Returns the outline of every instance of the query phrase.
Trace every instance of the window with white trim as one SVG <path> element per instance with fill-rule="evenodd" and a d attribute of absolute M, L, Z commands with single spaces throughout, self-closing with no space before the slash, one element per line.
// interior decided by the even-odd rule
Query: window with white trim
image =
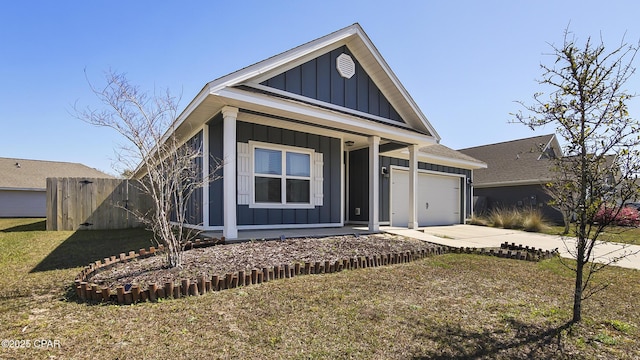
<path fill-rule="evenodd" d="M 310 208 L 323 205 L 323 169 L 323 155 L 310 149 L 250 141 L 249 144 L 238 143 L 238 205 L 245 204 L 255 208 Z"/>

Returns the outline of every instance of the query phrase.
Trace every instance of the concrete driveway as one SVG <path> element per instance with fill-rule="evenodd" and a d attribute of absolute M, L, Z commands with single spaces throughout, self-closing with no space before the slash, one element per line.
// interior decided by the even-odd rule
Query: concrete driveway
<path fill-rule="evenodd" d="M 412 230 L 404 228 L 384 227 L 381 230 L 391 233 L 420 239 L 426 241 L 453 247 L 499 247 L 503 242 L 513 243 L 545 250 L 553 250 L 557 248 L 561 256 L 569 258 L 576 258 L 573 254 L 575 247 L 575 239 L 571 238 L 563 239 L 559 236 L 504 229 L 470 225 L 453 225 L 451 226 L 435 226 Z M 616 266 L 640 270 L 640 246 L 615 243 L 606 243 L 598 242 L 594 249 L 596 262 L 605 263 L 624 254 L 632 254 L 617 262 Z"/>

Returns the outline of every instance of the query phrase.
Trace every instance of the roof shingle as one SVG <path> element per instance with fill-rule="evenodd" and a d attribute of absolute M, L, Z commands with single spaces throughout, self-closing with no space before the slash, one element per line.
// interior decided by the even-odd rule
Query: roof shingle
<path fill-rule="evenodd" d="M 46 178 L 53 177 L 76 177 L 99 178 L 113 178 L 113 176 L 107 174 L 79 163 L 60 162 L 22 159 L 8 158 L 0 158 L 0 189 L 23 189 L 46 190 Z"/>
<path fill-rule="evenodd" d="M 463 153 L 485 162 L 489 167 L 474 171 L 474 186 L 494 186 L 502 184 L 506 185 L 518 183 L 542 183 L 551 180 L 551 163 L 550 158 L 561 155 L 558 142 L 553 134 L 539 136 L 480 146 L 457 150 Z"/>

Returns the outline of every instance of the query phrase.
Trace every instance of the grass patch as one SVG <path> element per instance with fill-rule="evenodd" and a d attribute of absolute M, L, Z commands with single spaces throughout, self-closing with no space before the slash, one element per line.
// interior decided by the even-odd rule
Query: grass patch
<path fill-rule="evenodd" d="M 0 348 L 0 358 L 26 359 L 41 358 L 234 358 L 253 359 L 276 358 L 310 359 L 333 358 L 373 358 L 396 359 L 429 358 L 488 358 L 495 359 L 556 358 L 577 358 L 634 359 L 640 357 L 640 340 L 636 331 L 640 322 L 636 299 L 640 299 L 640 271 L 610 267 L 601 273 L 613 284 L 607 291 L 584 303 L 584 323 L 569 327 L 573 279 L 559 274 L 556 259 L 535 263 L 472 255 L 448 254 L 406 264 L 321 275 L 305 276 L 176 300 L 125 306 L 86 305 L 63 301 L 66 287 L 81 268 L 72 266 L 78 259 L 58 257 L 59 268 L 31 271 L 72 238 L 73 247 L 101 257 L 148 246 L 148 234 L 134 230 L 118 232 L 47 232 L 36 230 L 0 232 L 0 339 L 48 339 L 60 341 L 60 347 L 51 349 L 20 349 Z M 34 290 L 18 294 L 11 290 L 20 281 L 28 282 Z M 29 224 L 14 223 L 10 228 Z"/>
<path fill-rule="evenodd" d="M 640 245 L 640 228 L 631 227 L 610 226 L 598 238 L 598 240 L 605 241 L 622 243 Z M 563 226 L 550 226 L 541 230 L 541 232 L 552 235 L 562 235 L 564 228 Z M 570 233 L 565 236 L 575 237 L 575 234 L 573 228 L 570 228 Z"/>
<path fill-rule="evenodd" d="M 608 324 L 618 331 L 625 334 L 631 334 L 634 329 L 634 327 L 630 324 L 622 321 L 616 320 L 612 320 L 607 322 Z"/>

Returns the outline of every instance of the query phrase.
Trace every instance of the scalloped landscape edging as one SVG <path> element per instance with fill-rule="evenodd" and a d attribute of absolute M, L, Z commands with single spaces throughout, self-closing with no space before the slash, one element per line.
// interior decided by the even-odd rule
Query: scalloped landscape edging
<path fill-rule="evenodd" d="M 440 245 L 426 250 L 385 254 L 387 255 L 353 257 L 333 262 L 328 261 L 311 263 L 310 262 L 278 265 L 245 271 L 215 275 L 210 278 L 201 275 L 194 283 L 187 279 L 166 282 L 162 284 L 150 283 L 146 289 L 136 284 L 128 286 L 118 286 L 115 291 L 88 281 L 92 276 L 117 264 L 139 259 L 143 259 L 164 252 L 164 246 L 160 244 L 157 249 L 153 246 L 148 249 L 140 249 L 139 252 L 132 251 L 93 262 L 83 269 L 75 279 L 76 294 L 80 302 L 98 303 L 99 302 L 126 305 L 141 302 L 201 295 L 207 292 L 217 291 L 298 276 L 339 272 L 349 270 L 406 263 L 430 256 L 443 254 L 448 252 L 484 255 L 527 261 L 538 261 L 559 255 L 557 249 L 550 251 L 504 242 L 499 250 L 483 248 L 454 248 Z M 220 238 L 200 239 L 185 244 L 185 249 L 207 247 L 225 243 L 224 237 Z"/>
<path fill-rule="evenodd" d="M 237 272 L 215 275 L 210 278 L 201 275 L 194 283 L 188 279 L 166 282 L 162 284 L 150 283 L 146 289 L 139 285 L 123 286 L 118 286 L 115 291 L 88 281 L 92 276 L 117 264 L 138 259 L 143 259 L 164 252 L 164 245 L 159 245 L 158 249 L 152 246 L 148 249 L 140 249 L 139 252 L 131 251 L 127 254 L 123 253 L 91 263 L 76 277 L 75 284 L 76 294 L 80 302 L 86 302 L 95 303 L 99 302 L 126 305 L 141 302 L 201 295 L 207 292 L 217 291 L 298 276 L 339 272 L 349 270 L 406 263 L 424 258 L 428 256 L 444 254 L 451 250 L 445 246 L 437 246 L 425 250 L 394 253 L 383 255 L 354 257 L 332 262 L 328 261 L 311 263 L 310 262 L 278 265 L 247 271 L 241 270 Z M 224 239 L 215 239 L 199 240 L 185 244 L 185 249 L 212 246 L 218 244 L 224 244 Z"/>
<path fill-rule="evenodd" d="M 536 249 L 536 248 L 513 243 L 504 242 L 500 246 L 499 250 L 488 248 L 475 248 L 465 247 L 451 249 L 451 252 L 455 253 L 476 254 L 481 255 L 496 256 L 501 258 L 505 258 L 528 261 L 533 261 L 535 262 L 552 258 L 560 254 L 559 253 L 557 248 L 552 251 L 540 249 Z"/>

